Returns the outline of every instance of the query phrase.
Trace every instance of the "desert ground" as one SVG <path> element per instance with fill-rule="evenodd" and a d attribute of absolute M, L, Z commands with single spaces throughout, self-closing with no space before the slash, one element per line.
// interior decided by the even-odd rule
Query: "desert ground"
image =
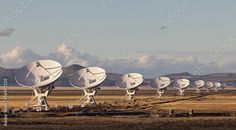
<path fill-rule="evenodd" d="M 163 98 L 161 99 L 157 96 L 155 90 L 147 89 L 142 89 L 138 91 L 134 102 L 131 102 L 122 100 L 125 94 L 125 91 L 114 89 L 100 89 L 95 98 L 97 104 L 95 105 L 88 106 L 86 113 L 82 112 L 79 100 L 82 94 L 82 91 L 72 88 L 59 87 L 52 91 L 51 95 L 48 98 L 48 102 L 52 110 L 47 112 L 37 112 L 27 111 L 27 106 L 25 105 L 33 95 L 32 90 L 21 87 L 8 87 L 8 104 L 9 108 L 14 108 L 15 112 L 8 117 L 8 127 L 6 128 L 1 124 L 0 129 L 81 129 L 115 129 L 113 130 L 134 129 L 138 130 L 147 129 L 161 130 L 164 129 L 176 129 L 180 130 L 184 129 L 199 130 L 201 129 L 206 130 L 210 129 L 219 130 L 223 129 L 228 130 L 232 130 L 236 128 L 236 90 L 232 89 L 227 89 L 216 92 L 212 91 L 208 94 L 204 89 L 198 94 L 193 90 L 187 90 L 184 96 L 176 96 L 177 90 L 168 90 Z M 52 111 L 56 108 L 60 108 L 59 111 Z M 3 110 L 4 105 L 2 102 L 0 105 Z M 1 96 L 0 100 L 3 100 L 3 96 Z"/>

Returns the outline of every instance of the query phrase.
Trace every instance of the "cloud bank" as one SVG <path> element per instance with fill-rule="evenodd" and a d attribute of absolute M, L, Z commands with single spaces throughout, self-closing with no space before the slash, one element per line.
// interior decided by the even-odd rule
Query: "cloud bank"
<path fill-rule="evenodd" d="M 79 64 L 85 66 L 99 66 L 104 68 L 108 72 L 124 73 L 131 72 L 138 72 L 149 78 L 164 74 L 173 73 L 183 72 L 187 72 L 195 74 L 204 74 L 222 72 L 236 72 L 236 60 L 228 54 L 223 55 L 218 57 L 218 59 L 214 61 L 209 60 L 208 53 L 174 52 L 161 51 L 159 52 L 135 52 L 124 58 L 120 58 L 114 59 L 104 58 L 92 55 L 85 53 L 80 53 L 77 49 L 70 47 L 65 44 L 61 44 L 55 51 L 47 55 L 40 55 L 34 52 L 33 50 L 21 47 L 16 47 L 9 51 L 0 55 L 0 66 L 7 68 L 17 68 L 21 67 L 30 62 L 41 59 L 51 59 L 60 62 L 63 66 L 67 66 L 73 64 Z"/>

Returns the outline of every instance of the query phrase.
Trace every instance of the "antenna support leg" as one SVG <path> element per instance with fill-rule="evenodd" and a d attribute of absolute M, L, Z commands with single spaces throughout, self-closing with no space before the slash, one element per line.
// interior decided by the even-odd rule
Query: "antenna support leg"
<path fill-rule="evenodd" d="M 50 91 L 51 90 L 47 90 L 44 92 L 40 92 L 36 89 L 32 89 L 34 90 L 34 94 L 35 94 L 33 98 L 28 102 L 27 106 L 32 106 L 30 107 L 36 108 L 37 111 L 45 111 L 49 110 L 49 106 L 47 101 L 47 97 Z"/>
<path fill-rule="evenodd" d="M 96 103 L 94 99 L 94 95 L 96 94 L 97 90 L 98 89 L 91 90 L 91 93 L 89 90 L 85 89 L 83 90 L 84 92 L 84 96 L 80 99 L 81 105 L 94 104 Z"/>
<path fill-rule="evenodd" d="M 196 93 L 200 93 L 200 89 L 198 87 L 196 90 Z"/>
<path fill-rule="evenodd" d="M 179 94 L 181 96 L 185 95 L 184 94 L 185 89 L 179 89 L 178 95 Z"/>
<path fill-rule="evenodd" d="M 127 94 L 125 100 L 132 101 L 134 101 L 134 96 L 136 92 L 136 90 L 126 90 Z"/>
<path fill-rule="evenodd" d="M 158 89 L 157 91 L 160 99 L 161 98 L 162 98 L 163 93 L 164 95 L 165 90 L 163 89 Z"/>

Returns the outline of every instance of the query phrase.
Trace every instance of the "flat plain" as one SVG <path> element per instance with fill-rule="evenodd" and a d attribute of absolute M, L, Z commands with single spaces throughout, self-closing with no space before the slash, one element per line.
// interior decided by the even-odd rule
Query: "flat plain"
<path fill-rule="evenodd" d="M 184 129 L 199 130 L 201 129 L 206 130 L 210 129 L 219 130 L 223 129 L 227 130 L 236 129 L 236 90 L 232 89 L 221 90 L 217 92 L 212 91 L 208 93 L 204 90 L 198 94 L 193 90 L 186 91 L 185 96 L 176 96 L 177 90 L 168 90 L 165 96 L 161 99 L 157 96 L 155 90 L 146 89 L 142 89 L 138 91 L 134 102 L 130 102 L 122 100 L 125 94 L 125 91 L 114 89 L 103 89 L 99 91 L 95 97 L 97 105 L 87 106 L 88 112 L 84 114 L 83 113 L 80 107 L 79 99 L 81 99 L 82 91 L 72 88 L 61 87 L 54 90 L 48 98 L 48 102 L 51 108 L 66 107 L 70 107 L 72 106 L 78 109 L 61 111 L 37 112 L 30 112 L 28 111 L 22 112 L 18 110 L 23 109 L 27 109 L 26 103 L 28 102 L 33 95 L 32 91 L 30 89 L 19 87 L 9 87 L 8 94 L 8 105 L 10 108 L 14 108 L 15 112 L 14 116 L 8 116 L 8 126 L 6 129 L 80 129 L 112 129 L 116 130 L 131 129 L 135 129 L 139 130 L 146 129 L 177 129 L 179 130 Z M 1 124 L 0 129 L 5 128 Z M 3 96 L 1 96 L 0 100 L 3 101 Z M 0 105 L 3 110 L 3 103 Z M 169 115 L 172 110 L 173 115 Z"/>

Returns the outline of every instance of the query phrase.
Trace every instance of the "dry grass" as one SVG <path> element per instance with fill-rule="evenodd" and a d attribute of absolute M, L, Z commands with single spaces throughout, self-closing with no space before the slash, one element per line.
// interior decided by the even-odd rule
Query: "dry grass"
<path fill-rule="evenodd" d="M 139 130 L 146 129 L 164 129 L 176 129 L 180 130 L 184 129 L 197 130 L 201 129 L 206 130 L 210 129 L 219 130 L 223 129 L 226 130 L 230 130 L 236 128 L 236 117 L 233 116 L 229 117 L 198 117 L 176 118 L 161 118 L 153 116 L 104 116 L 97 116 L 89 117 L 85 116 L 67 117 L 48 117 L 34 116 L 26 118 L 25 117 L 11 118 L 9 120 L 9 125 L 8 129 L 81 129 L 112 129 L 116 130 L 131 129 L 135 129 Z M 137 93 L 136 100 L 134 103 L 124 102 L 121 100 L 126 92 L 118 90 L 105 90 L 99 92 L 97 96 L 95 96 L 97 103 L 109 105 L 115 109 L 134 111 L 142 111 L 150 113 L 154 115 L 164 111 L 169 111 L 169 109 L 174 109 L 177 111 L 182 111 L 187 112 L 191 109 L 198 111 L 211 112 L 227 112 L 236 113 L 236 91 L 227 90 L 209 94 L 204 92 L 199 95 L 192 91 L 188 91 L 184 97 L 180 96 L 175 96 L 176 91 L 168 91 L 164 99 L 161 100 L 155 96 L 155 91 L 151 90 L 142 90 Z M 63 89 L 56 89 L 48 98 L 49 106 L 62 105 L 79 105 L 77 101 L 81 96 L 82 92 L 75 89 Z M 31 90 L 23 88 L 11 88 L 9 91 L 8 101 L 10 107 L 19 108 L 29 101 L 32 95 Z M 1 109 L 4 104 L 0 104 Z M 28 113 L 33 115 L 36 113 Z M 1 95 L 0 100 L 3 98 Z M 4 127 L 0 127 L 1 130 Z"/>
<path fill-rule="evenodd" d="M 53 129 L 62 130 L 66 129 L 81 130 L 88 130 L 92 129 L 101 130 L 107 129 L 120 130 L 141 130 L 145 129 L 156 130 L 167 130 L 171 129 L 186 130 L 186 129 L 191 130 L 233 130 L 236 126 L 236 117 L 220 117 L 222 118 L 214 117 L 208 117 L 200 118 L 196 117 L 186 118 L 155 118 L 133 117 L 73 117 L 59 118 L 55 117 L 53 118 L 43 118 L 11 119 L 9 121 L 9 125 L 8 129 Z"/>
<path fill-rule="evenodd" d="M 142 107 L 147 107 L 148 111 L 155 111 L 155 109 L 169 110 L 170 109 L 183 110 L 187 110 L 192 109 L 202 111 L 228 111 L 232 112 L 236 111 L 236 91 L 226 90 L 228 91 L 221 91 L 217 93 L 213 93 L 209 94 L 202 92 L 202 96 L 197 94 L 193 91 L 188 91 L 185 96 L 175 96 L 176 91 L 168 91 L 164 99 L 161 100 L 157 97 L 155 97 L 155 91 L 151 90 L 142 90 L 137 93 L 136 100 L 135 104 Z M 54 90 L 48 98 L 48 103 L 49 101 L 50 106 L 63 105 L 67 106 L 68 105 L 79 105 L 78 101 L 82 95 L 82 91 L 75 89 L 62 89 Z M 23 87 L 17 88 L 14 87 L 9 89 L 8 102 L 10 107 L 19 108 L 27 103 L 33 95 L 31 89 L 21 88 Z M 124 105 L 127 106 L 127 103 L 122 102 L 122 98 L 124 97 L 125 92 L 120 90 L 104 90 L 99 92 L 95 98 L 98 103 L 105 103 L 120 106 Z M 3 100 L 3 96 L 1 95 L 0 100 Z M 3 106 L 3 104 L 0 104 L 1 109 Z"/>

